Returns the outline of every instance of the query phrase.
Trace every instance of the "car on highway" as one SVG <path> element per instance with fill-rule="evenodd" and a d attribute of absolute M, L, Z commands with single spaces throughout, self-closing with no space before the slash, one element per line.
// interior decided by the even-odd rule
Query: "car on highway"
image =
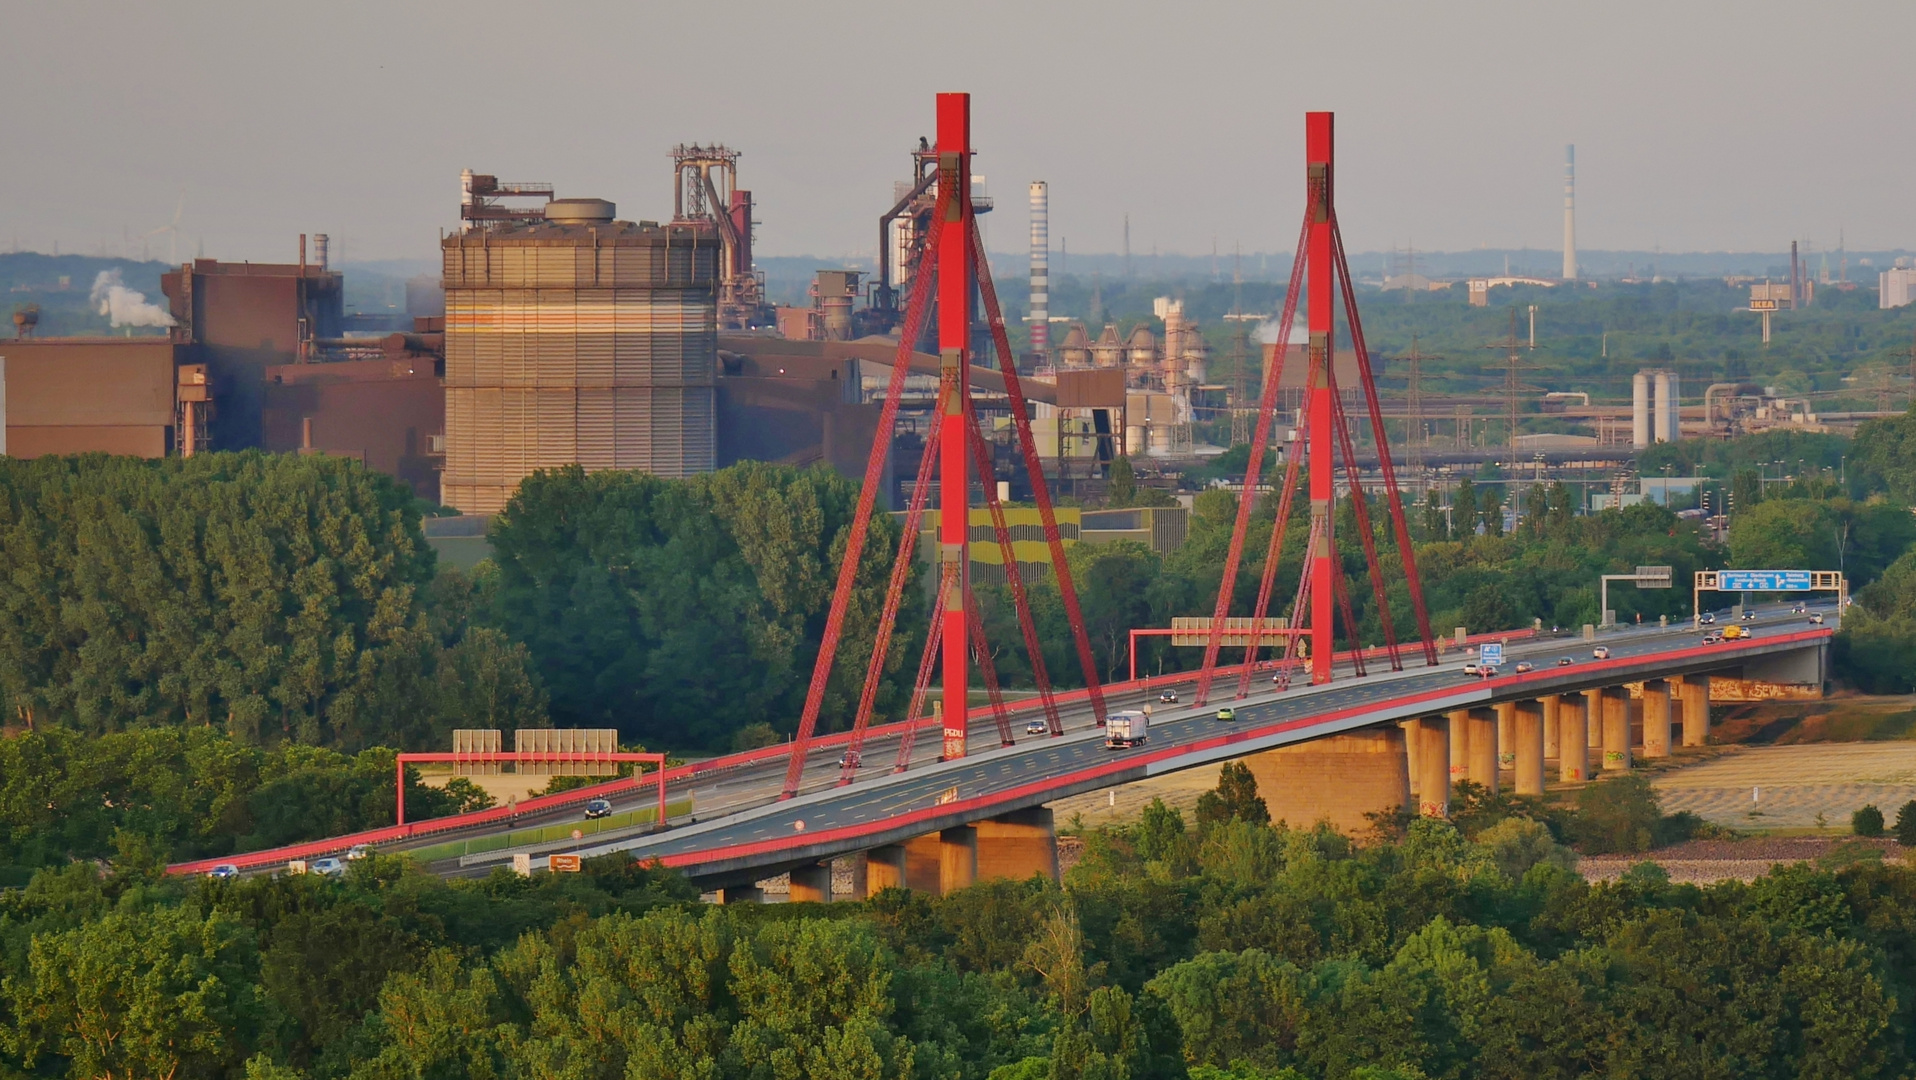
<path fill-rule="evenodd" d="M 1555 664 L 1560 667 L 1565 666 L 1570 666 L 1574 664 L 1573 658 L 1565 656 L 1567 657 L 1560 657 Z"/>
<path fill-rule="evenodd" d="M 1481 666 L 1478 662 L 1473 660 L 1468 662 L 1464 665 L 1463 672 L 1466 676 L 1477 676 L 1481 674 Z"/>
<path fill-rule="evenodd" d="M 373 853 L 373 849 L 368 845 L 364 844 L 354 844 L 344 856 L 347 861 L 356 861 L 366 858 Z"/>
<path fill-rule="evenodd" d="M 1496 677 L 1500 674 L 1500 670 L 1498 666 L 1493 664 L 1486 664 L 1480 666 L 1477 673 L 1480 678 L 1487 679 Z"/>
<path fill-rule="evenodd" d="M 1030 735 L 1040 735 L 1047 734 L 1049 730 L 1044 720 L 1035 719 L 1028 722 L 1025 728 L 1025 734 Z"/>
<path fill-rule="evenodd" d="M 316 860 L 309 865 L 309 872 L 324 876 L 335 876 L 343 874 L 347 867 L 342 859 L 335 857 L 327 857 Z"/>
<path fill-rule="evenodd" d="M 1718 632 L 1711 632 L 1703 636 L 1702 640 L 1702 644 L 1707 645 L 1720 644 L 1724 639 L 1724 635 Z"/>
<path fill-rule="evenodd" d="M 1610 659 L 1611 653 L 1607 647 L 1599 646 L 1594 649 L 1592 654 L 1594 659 L 1601 660 Z"/>
<path fill-rule="evenodd" d="M 612 812 L 612 805 L 609 800 L 602 798 L 596 798 L 589 801 L 584 807 L 584 816 L 588 819 L 594 819 L 608 817 Z"/>
<path fill-rule="evenodd" d="M 235 864 L 219 864 L 207 871 L 205 876 L 214 879 L 229 879 L 238 877 L 239 871 Z"/>
<path fill-rule="evenodd" d="M 1177 692 L 1173 689 L 1164 689 L 1159 696 L 1159 702 L 1163 704 L 1174 704 L 1178 703 L 1179 699 Z"/>
<path fill-rule="evenodd" d="M 862 757 L 857 751 L 846 751 L 838 760 L 839 767 L 855 769 L 862 768 Z"/>
<path fill-rule="evenodd" d="M 1746 610 L 1741 616 L 1741 621 L 1746 622 L 1754 621 L 1756 614 L 1753 610 Z"/>
<path fill-rule="evenodd" d="M 1713 625 L 1716 621 L 1716 616 L 1712 613 L 1706 613 L 1701 615 L 1699 621 L 1701 625 Z"/>
<path fill-rule="evenodd" d="M 1236 720 L 1234 707 L 1226 706 L 1218 709 L 1216 713 L 1216 720 L 1228 722 Z"/>
<path fill-rule="evenodd" d="M 1811 613 L 1809 622 L 1820 625 L 1825 622 L 1825 616 L 1822 612 Z"/>
<path fill-rule="evenodd" d="M 1514 669 L 1515 673 L 1520 674 L 1531 672 L 1534 668 L 1533 664 L 1527 661 L 1517 663 Z"/>

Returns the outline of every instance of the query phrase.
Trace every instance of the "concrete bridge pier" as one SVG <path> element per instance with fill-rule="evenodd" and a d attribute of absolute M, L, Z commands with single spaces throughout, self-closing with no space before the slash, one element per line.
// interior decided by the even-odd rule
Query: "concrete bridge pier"
<path fill-rule="evenodd" d="M 1405 747 L 1407 770 L 1408 790 L 1414 798 L 1421 789 L 1420 764 L 1420 739 L 1418 733 L 1417 720 L 1401 721 L 1398 726 L 1403 738 Z M 1406 803 L 1407 810 L 1412 807 L 1413 803 Z"/>
<path fill-rule="evenodd" d="M 1274 821 L 1285 821 L 1295 827 L 1308 827 L 1323 819 L 1344 833 L 1360 834 L 1372 827 L 1368 816 L 1412 808 L 1406 733 L 1396 725 L 1321 738 L 1294 746 L 1273 749 L 1242 759 L 1251 772 Z M 1415 752 L 1422 762 L 1424 747 Z"/>
<path fill-rule="evenodd" d="M 1630 714 L 1630 702 L 1627 692 L 1618 686 L 1597 691 L 1594 703 L 1601 708 L 1602 772 L 1626 772 L 1632 767 L 1632 756 Z"/>
<path fill-rule="evenodd" d="M 1589 756 L 1593 763 L 1600 763 L 1602 759 L 1603 737 L 1603 689 L 1588 689 L 1583 691 L 1587 724 L 1587 748 L 1591 752 Z"/>
<path fill-rule="evenodd" d="M 831 864 L 830 862 L 795 868 L 790 872 L 789 902 L 830 902 L 833 898 Z"/>
<path fill-rule="evenodd" d="M 865 866 L 865 888 L 862 895 L 868 899 L 887 888 L 907 888 L 907 873 L 908 855 L 905 845 L 886 845 L 867 852 L 864 858 Z"/>
<path fill-rule="evenodd" d="M 936 836 L 940 857 L 938 887 L 938 895 L 946 895 L 973 884 L 978 880 L 979 860 L 978 829 L 969 825 L 962 825 L 943 830 Z"/>
<path fill-rule="evenodd" d="M 1646 680 L 1643 687 L 1643 757 L 1647 760 L 1669 757 L 1671 748 L 1671 686 L 1665 680 Z"/>
<path fill-rule="evenodd" d="M 1487 793 L 1494 794 L 1499 790 L 1498 766 L 1499 758 L 1498 725 L 1498 710 L 1490 708 L 1475 708 L 1468 711 L 1468 779 L 1484 788 Z"/>
<path fill-rule="evenodd" d="M 943 846 L 940 833 L 932 833 L 912 838 L 904 843 L 904 879 L 901 886 L 913 890 L 939 896 L 943 874 Z"/>
<path fill-rule="evenodd" d="M 1513 704 L 1511 725 L 1514 771 L 1514 790 L 1517 795 L 1541 796 L 1545 791 L 1545 735 L 1550 725 L 1546 722 L 1544 702 L 1532 700 Z"/>
<path fill-rule="evenodd" d="M 1513 771 L 1516 767 L 1516 747 L 1514 726 L 1518 712 L 1518 704 L 1514 702 L 1505 702 L 1495 705 L 1497 721 L 1497 766 L 1499 771 Z"/>
<path fill-rule="evenodd" d="M 1705 675 L 1694 675 L 1683 678 L 1677 685 L 1681 703 L 1682 723 L 1682 746 L 1692 747 L 1706 745 L 1710 730 L 1709 697 L 1709 677 Z"/>
<path fill-rule="evenodd" d="M 1564 694 L 1555 696 L 1560 736 L 1559 780 L 1566 783 L 1581 782 L 1589 779 L 1588 733 L 1588 697 L 1579 695 Z"/>
<path fill-rule="evenodd" d="M 1003 878 L 1023 880 L 1039 874 L 1055 884 L 1059 879 L 1054 813 L 1047 807 L 1034 807 L 977 823 L 974 828 L 976 858 L 975 873 L 978 879 Z"/>
<path fill-rule="evenodd" d="M 1450 768 L 1452 723 L 1448 717 L 1424 717 L 1412 722 L 1414 737 L 1418 743 L 1419 786 L 1418 811 L 1422 816 L 1444 818 L 1448 816 L 1451 789 Z"/>
<path fill-rule="evenodd" d="M 1471 709 L 1450 710 L 1446 715 L 1448 723 L 1448 737 L 1449 785 L 1454 786 L 1457 782 L 1469 779 L 1469 749 L 1471 729 L 1470 721 Z M 1448 800 L 1449 787 L 1445 793 Z"/>

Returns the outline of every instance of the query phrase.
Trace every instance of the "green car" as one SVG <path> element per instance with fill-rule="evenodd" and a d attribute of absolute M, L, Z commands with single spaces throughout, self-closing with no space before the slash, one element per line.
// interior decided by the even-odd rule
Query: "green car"
<path fill-rule="evenodd" d="M 1235 712 L 1233 708 L 1227 706 L 1219 709 L 1216 714 L 1217 721 L 1235 721 Z"/>

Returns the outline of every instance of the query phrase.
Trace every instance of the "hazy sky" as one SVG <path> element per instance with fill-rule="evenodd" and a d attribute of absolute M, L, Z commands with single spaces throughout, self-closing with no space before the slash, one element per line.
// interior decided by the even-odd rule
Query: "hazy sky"
<path fill-rule="evenodd" d="M 680 141 L 723 141 L 743 152 L 743 183 L 757 193 L 763 253 L 836 255 L 867 251 L 916 136 L 932 133 L 935 91 L 970 90 L 980 171 L 1001 203 L 989 237 L 994 250 L 1022 247 L 1026 182 L 1051 181 L 1053 247 L 1115 252 L 1128 210 L 1134 251 L 1289 250 L 1302 208 L 1302 112 L 1337 111 L 1340 213 L 1351 249 L 1559 246 L 1563 144 L 1578 145 L 1579 241 L 1585 248 L 1781 250 L 1793 236 L 1833 247 L 1842 228 L 1852 249 L 1916 245 L 1916 98 L 1911 94 L 1916 2 L 1313 3 L 967 2 L 518 3 L 1 0 L 0 247 L 92 252 L 169 224 L 184 191 L 179 257 L 290 260 L 298 232 L 329 232 L 346 260 L 432 257 L 439 228 L 453 226 L 462 167 L 616 200 L 623 218 L 670 215 L 669 147 Z M 167 258 L 164 233 L 148 249 Z"/>

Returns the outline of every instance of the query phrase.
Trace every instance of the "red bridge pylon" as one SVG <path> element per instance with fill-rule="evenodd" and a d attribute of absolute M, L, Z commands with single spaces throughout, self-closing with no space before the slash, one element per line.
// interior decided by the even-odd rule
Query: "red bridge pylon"
<path fill-rule="evenodd" d="M 1308 658 L 1313 684 L 1331 680 L 1337 616 L 1356 654 L 1355 674 L 1365 675 L 1359 632 L 1335 540 L 1337 465 L 1340 458 L 1391 667 L 1401 671 L 1402 660 L 1366 490 L 1351 438 L 1335 342 L 1336 300 L 1341 297 L 1349 335 L 1349 351 L 1378 455 L 1383 492 L 1427 665 L 1438 661 L 1335 209 L 1332 113 L 1307 113 L 1307 204 L 1278 326 L 1279 342 L 1265 376 L 1244 482 L 1200 672 L 1196 703 L 1208 702 L 1239 571 L 1244 541 L 1258 497 L 1258 484 L 1283 381 L 1288 342 L 1301 294 L 1305 301 L 1309 338 L 1301 420 L 1292 452 L 1287 455 L 1271 536 L 1267 545 L 1237 697 L 1246 697 L 1265 631 L 1265 621 L 1289 525 L 1299 476 L 1306 468 L 1309 517 L 1304 566 L 1290 611 L 1278 661 L 1277 682 L 1288 687 L 1295 665 Z"/>
<path fill-rule="evenodd" d="M 1091 647 L 1031 429 L 1029 412 L 980 238 L 971 199 L 969 94 L 939 94 L 937 101 L 937 198 L 934 222 L 918 258 L 897 352 L 783 788 L 786 799 L 796 794 L 837 656 L 845 619 L 880 487 L 911 358 L 935 298 L 941 376 L 935 423 L 926 440 L 838 783 L 852 781 L 884 673 L 936 465 L 939 513 L 936 605 L 913 687 L 896 769 L 908 766 L 912 741 L 935 668 L 942 672 L 943 758 L 966 756 L 969 666 L 976 662 L 989 693 L 990 709 L 1003 745 L 1014 740 L 969 576 L 970 468 L 976 466 L 1049 734 L 1062 735 L 1062 725 L 992 470 L 989 447 L 971 396 L 971 327 L 975 307 L 982 306 L 1005 391 L 1006 405 L 1046 540 L 1049 559 L 1098 723 L 1105 719 L 1105 705 Z"/>

